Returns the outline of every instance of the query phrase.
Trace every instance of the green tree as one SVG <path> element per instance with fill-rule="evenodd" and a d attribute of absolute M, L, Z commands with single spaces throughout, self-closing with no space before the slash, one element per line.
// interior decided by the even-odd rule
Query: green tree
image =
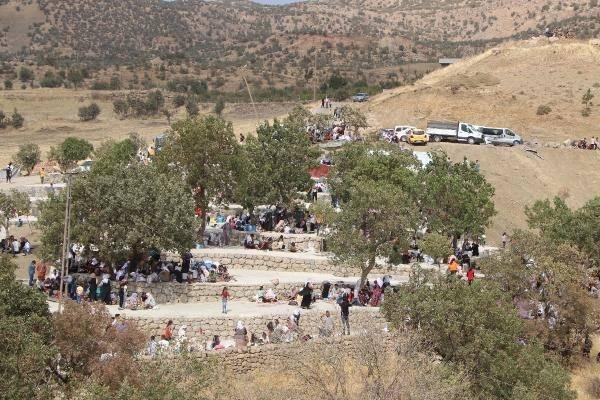
<path fill-rule="evenodd" d="M 492 185 L 488 183 L 475 165 L 466 161 L 461 163 L 452 163 L 444 152 L 432 153 L 432 162 L 420 171 L 419 176 L 423 189 L 420 206 L 427 221 L 427 225 L 430 230 L 443 233 L 456 239 L 464 234 L 480 235 L 484 233 L 492 218 L 496 213 L 493 201 L 494 189 Z"/>
<path fill-rule="evenodd" d="M 225 106 L 225 101 L 221 98 L 219 98 L 215 104 L 214 111 L 216 115 L 220 117 L 222 114 L 224 110 Z"/>
<path fill-rule="evenodd" d="M 365 283 L 368 275 L 376 266 L 377 258 L 389 259 L 396 252 L 398 247 L 407 247 L 410 234 L 416 228 L 416 221 L 408 195 L 392 185 L 378 183 L 370 181 L 359 187 L 354 187 L 349 191 L 350 200 L 344 203 L 341 212 L 336 214 L 331 224 L 334 234 L 328 236 L 328 242 L 331 250 L 334 254 L 336 262 L 360 268 L 361 272 L 361 286 Z"/>
<path fill-rule="evenodd" d="M 4 129 L 10 121 L 6 116 L 6 115 L 1 109 L 0 112 L 0 129 Z"/>
<path fill-rule="evenodd" d="M 441 260 L 447 257 L 453 253 L 451 242 L 447 236 L 436 233 L 430 233 L 425 235 L 424 239 L 421 242 L 421 248 L 424 254 L 428 255 L 434 259 L 435 263 L 439 265 Z"/>
<path fill-rule="evenodd" d="M 528 221 L 529 227 L 540 231 L 541 235 L 555 243 L 569 243 L 575 245 L 589 257 L 597 271 L 596 273 L 600 276 L 600 243 L 598 239 L 600 232 L 600 227 L 597 222 L 600 214 L 600 197 L 596 197 L 587 202 L 584 206 L 576 210 L 571 210 L 561 198 L 555 197 L 552 202 L 545 200 L 536 201 L 532 206 L 524 208 Z"/>
<path fill-rule="evenodd" d="M 67 73 L 67 80 L 68 80 L 72 83 L 74 88 L 77 89 L 84 79 L 84 75 L 81 69 L 77 68 L 73 67 L 75 68 L 70 68 Z"/>
<path fill-rule="evenodd" d="M 18 73 L 18 77 L 21 82 L 26 82 L 31 81 L 35 78 L 34 74 L 32 70 L 24 66 L 23 66 L 19 69 Z"/>
<path fill-rule="evenodd" d="M 591 110 L 592 102 L 594 95 L 591 91 L 592 90 L 588 88 L 586 92 L 582 97 L 582 103 L 584 107 L 582 111 L 582 115 L 587 117 L 591 114 Z"/>
<path fill-rule="evenodd" d="M 155 248 L 167 251 L 185 252 L 193 246 L 195 224 L 193 209 L 193 200 L 189 191 L 178 176 L 161 173 L 153 166 L 145 166 L 139 163 L 119 164 L 110 169 L 100 167 L 107 164 L 99 160 L 97 171 L 95 164 L 90 172 L 79 176 L 72 182 L 72 241 L 88 245 L 93 244 L 99 249 L 100 257 L 108 262 L 113 263 L 129 258 L 137 260 L 150 249 Z M 64 217 L 65 192 L 51 198 L 41 208 L 39 222 L 42 232 L 41 240 L 43 253 L 48 257 L 56 257 L 62 244 L 62 233 Z"/>
<path fill-rule="evenodd" d="M 166 137 L 165 144 L 158 156 L 158 162 L 164 170 L 173 171 L 180 176 L 184 176 L 185 181 L 193 193 L 195 205 L 201 212 L 201 224 L 199 232 L 199 238 L 203 235 L 208 208 L 211 201 L 217 204 L 232 199 L 236 189 L 239 171 L 242 166 L 240 162 L 242 155 L 240 147 L 234 134 L 232 124 L 214 116 L 194 118 L 175 122 Z"/>
<path fill-rule="evenodd" d="M 575 399 L 574 393 L 569 389 L 569 373 L 545 357 L 542 348 L 533 341 L 526 344 L 519 343 L 524 336 L 523 324 L 514 311 L 510 296 L 503 292 L 493 283 L 481 281 L 469 286 L 456 279 L 434 278 L 412 279 L 408 287 L 396 293 L 387 293 L 382 312 L 395 328 L 406 326 L 419 330 L 434 351 L 439 354 L 444 362 L 456 364 L 465 369 L 470 376 L 474 394 L 481 399 Z"/>
<path fill-rule="evenodd" d="M 63 82 L 63 79 L 59 76 L 61 75 L 57 75 L 52 71 L 47 71 L 44 75 L 44 76 L 40 81 L 40 86 L 43 87 L 56 88 L 62 86 Z"/>
<path fill-rule="evenodd" d="M 27 193 L 18 191 L 16 189 L 12 189 L 9 193 L 0 192 L 0 213 L 1 217 L 0 221 L 0 225 L 4 227 L 6 232 L 6 237 L 9 237 L 10 219 L 16 218 L 20 215 L 27 215 L 31 209 L 31 203 Z"/>
<path fill-rule="evenodd" d="M 361 128 L 365 128 L 369 127 L 366 116 L 362 112 L 357 109 L 350 106 L 343 106 L 340 111 L 341 120 L 348 126 L 354 135 L 358 135 Z"/>
<path fill-rule="evenodd" d="M 23 127 L 25 119 L 24 118 L 17 110 L 16 108 L 15 108 L 12 115 L 11 116 L 11 125 L 16 129 Z"/>
<path fill-rule="evenodd" d="M 52 333 L 51 323 L 46 298 L 43 294 L 30 288 L 16 280 L 15 271 L 17 267 L 7 256 L 1 256 L 0 261 L 0 356 L 2 360 L 0 371 L 0 389 L 4 399 L 26 400 L 34 398 L 48 397 L 50 387 L 48 383 L 51 379 L 51 361 L 56 353 L 51 345 Z"/>
<path fill-rule="evenodd" d="M 27 144 L 19 145 L 19 150 L 15 156 L 15 160 L 26 170 L 28 175 L 30 174 L 33 169 L 41 160 L 41 152 L 39 146 L 36 144 L 31 143 Z"/>
<path fill-rule="evenodd" d="M 318 151 L 312 148 L 309 140 L 298 127 L 286 119 L 282 122 L 275 120 L 272 125 L 267 122 L 262 123 L 258 128 L 256 136 L 252 136 L 247 139 L 246 145 L 242 147 L 245 154 L 244 178 L 239 186 L 238 195 L 242 204 L 250 208 L 262 204 L 289 204 L 294 199 L 298 197 L 298 192 L 306 192 L 310 187 L 312 182 L 309 172 L 309 168 L 317 164 Z"/>
<path fill-rule="evenodd" d="M 73 137 L 69 137 L 56 147 L 51 147 L 48 156 L 49 160 L 57 161 L 62 170 L 65 171 L 74 165 L 78 161 L 86 159 L 93 152 L 93 145 L 84 139 Z"/>
<path fill-rule="evenodd" d="M 86 106 L 80 107 L 78 111 L 78 115 L 81 121 L 91 121 L 96 119 L 97 117 L 101 112 L 101 110 L 99 106 L 95 103 L 91 103 L 90 105 Z"/>
<path fill-rule="evenodd" d="M 196 100 L 194 96 L 189 96 L 186 101 L 185 106 L 189 118 L 192 118 L 197 116 L 199 112 L 199 108 Z"/>
<path fill-rule="evenodd" d="M 130 106 L 128 102 L 122 99 L 118 99 L 114 101 L 113 102 L 113 109 L 114 111 L 119 117 L 124 118 L 128 115 L 130 110 Z"/>
<path fill-rule="evenodd" d="M 9 79 L 5 79 L 7 80 L 4 80 L 4 86 L 5 90 L 12 90 L 13 86 L 13 82 Z"/>
<path fill-rule="evenodd" d="M 544 345 L 546 349 L 555 353 L 565 364 L 569 364 L 573 356 L 578 354 L 586 334 L 597 330 L 600 319 L 600 308 L 595 300 L 588 295 L 587 290 L 588 277 L 587 270 L 588 260 L 577 249 L 566 243 L 558 244 L 535 234 L 517 231 L 512 235 L 510 249 L 482 260 L 481 265 L 486 278 L 496 283 L 519 307 L 522 313 L 528 312 L 537 318 L 526 321 L 527 333 Z M 536 283 L 536 290 L 531 290 L 533 278 Z"/>
<path fill-rule="evenodd" d="M 335 214 L 330 225 L 333 233 L 327 236 L 327 241 L 337 263 L 361 269 L 361 287 L 366 282 L 367 276 L 377 265 L 377 259 L 389 260 L 401 248 L 407 248 L 411 233 L 417 228 L 417 220 L 411 200 L 409 195 L 398 186 L 385 182 L 378 182 L 374 180 L 365 180 L 361 185 L 352 185 L 347 192 L 348 198 L 341 206 L 342 211 Z"/>
<path fill-rule="evenodd" d="M 161 110 L 164 105 L 164 96 L 160 90 L 156 90 L 149 92 L 146 100 L 147 110 L 150 114 L 157 114 Z"/>

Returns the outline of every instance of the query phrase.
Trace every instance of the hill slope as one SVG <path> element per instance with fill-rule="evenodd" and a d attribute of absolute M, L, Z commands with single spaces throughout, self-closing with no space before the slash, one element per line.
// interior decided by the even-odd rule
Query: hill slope
<path fill-rule="evenodd" d="M 184 1 L 140 0 L 0 0 L 0 57 L 9 60 L 15 55 L 50 64 L 87 62 L 94 65 L 142 64 L 156 57 L 178 64 L 189 64 L 194 73 L 239 82 L 239 73 L 244 65 L 267 84 L 307 84 L 313 75 L 314 63 L 318 65 L 320 83 L 331 70 L 338 69 L 351 76 L 373 82 L 403 76 L 398 66 L 410 62 L 431 61 L 442 55 L 452 56 L 474 54 L 506 38 L 536 35 L 545 27 L 578 27 L 569 34 L 585 37 L 600 35 L 600 7 L 596 0 L 572 0 L 569 5 L 553 0 L 444 0 L 326 0 L 305 2 L 276 7 L 257 4 L 247 0 Z"/>
<path fill-rule="evenodd" d="M 390 90 L 377 97 L 366 107 L 371 116 L 374 126 L 381 127 L 407 123 L 425 127 L 428 120 L 441 119 L 466 121 L 480 125 L 510 127 L 521 133 L 525 140 L 551 142 L 561 142 L 565 140 L 600 135 L 600 107 L 593 105 L 590 117 L 582 116 L 582 96 L 590 88 L 596 100 L 600 98 L 600 42 L 594 41 L 587 42 L 563 40 L 532 39 L 528 41 L 506 44 L 427 75 L 413 86 Z M 548 105 L 552 110 L 548 115 L 537 115 L 538 105 Z"/>

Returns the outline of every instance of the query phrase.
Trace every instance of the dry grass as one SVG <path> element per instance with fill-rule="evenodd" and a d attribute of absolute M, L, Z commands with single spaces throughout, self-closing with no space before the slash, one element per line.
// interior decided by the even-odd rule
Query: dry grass
<path fill-rule="evenodd" d="M 593 337 L 594 345 L 591 354 L 591 360 L 578 369 L 573 372 L 572 377 L 572 387 L 577 393 L 577 400 L 596 400 L 600 399 L 600 363 L 595 363 L 595 356 L 600 350 L 600 336 L 597 335 Z"/>

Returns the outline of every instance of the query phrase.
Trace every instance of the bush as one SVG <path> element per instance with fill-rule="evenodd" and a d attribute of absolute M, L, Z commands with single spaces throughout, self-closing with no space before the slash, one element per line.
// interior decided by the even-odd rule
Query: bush
<path fill-rule="evenodd" d="M 186 102 L 186 97 L 183 95 L 179 95 L 181 94 L 177 95 L 173 98 L 173 105 L 177 108 L 184 106 Z"/>
<path fill-rule="evenodd" d="M 43 87 L 56 88 L 62 86 L 63 82 L 62 76 L 56 75 L 51 71 L 47 71 L 44 76 L 40 82 L 40 86 Z"/>
<path fill-rule="evenodd" d="M 7 90 L 11 90 L 13 87 L 13 82 L 11 80 L 7 79 L 4 82 L 4 88 Z"/>
<path fill-rule="evenodd" d="M 129 111 L 129 105 L 127 101 L 120 99 L 118 99 L 113 102 L 113 109 L 115 113 L 116 114 L 121 117 L 125 117 L 128 115 Z"/>
<path fill-rule="evenodd" d="M 196 101 L 194 97 L 189 97 L 186 101 L 186 106 L 185 104 L 186 110 L 187 112 L 190 117 L 194 117 L 198 115 L 199 111 L 199 108 Z"/>
<path fill-rule="evenodd" d="M 78 115 L 81 121 L 88 121 L 95 120 L 100 113 L 101 111 L 99 106 L 95 103 L 92 103 L 88 106 L 84 106 L 79 108 Z"/>
<path fill-rule="evenodd" d="M 78 161 L 86 159 L 90 155 L 93 150 L 92 144 L 85 140 L 74 137 L 68 137 L 57 147 L 51 147 L 48 157 L 51 160 L 57 161 L 62 169 L 65 170 L 70 167 Z"/>
<path fill-rule="evenodd" d="M 2 129 L 6 128 L 8 122 L 9 122 L 6 117 L 6 115 L 1 109 L 0 112 L 0 129 Z"/>
<path fill-rule="evenodd" d="M 18 151 L 14 159 L 26 170 L 28 175 L 29 175 L 35 166 L 35 165 L 39 163 L 41 159 L 41 152 L 39 147 L 37 144 L 29 143 L 20 146 Z"/>
<path fill-rule="evenodd" d="M 26 82 L 30 81 L 34 79 L 34 75 L 33 71 L 26 67 L 22 66 L 19 70 L 18 73 L 18 77 L 21 82 Z"/>
<path fill-rule="evenodd" d="M 221 116 L 223 111 L 225 107 L 225 103 L 223 99 L 219 98 L 214 107 L 214 111 L 216 115 Z"/>
<path fill-rule="evenodd" d="M 22 127 L 24 124 L 24 117 L 15 109 L 11 117 L 11 124 L 14 128 L 18 129 Z"/>
<path fill-rule="evenodd" d="M 590 377 L 588 383 L 587 381 L 586 391 L 590 396 L 591 398 L 600 399 L 600 377 L 596 376 L 592 377 Z"/>
<path fill-rule="evenodd" d="M 550 106 L 546 105 L 540 105 L 537 109 L 536 114 L 539 115 L 546 115 L 552 112 L 552 110 Z"/>

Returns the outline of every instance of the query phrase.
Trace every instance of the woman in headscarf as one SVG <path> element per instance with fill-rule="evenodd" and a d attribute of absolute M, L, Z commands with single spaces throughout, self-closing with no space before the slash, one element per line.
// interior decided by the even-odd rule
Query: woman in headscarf
<path fill-rule="evenodd" d="M 382 291 L 378 281 L 374 281 L 373 289 L 371 301 L 371 306 L 378 307 L 380 304 L 380 302 Z"/>
<path fill-rule="evenodd" d="M 133 292 L 129 297 L 127 300 L 127 308 L 132 310 L 136 310 L 137 309 L 139 300 L 138 301 L 138 296 L 137 292 Z"/>
<path fill-rule="evenodd" d="M 306 283 L 300 294 L 302 295 L 301 308 L 309 309 L 312 302 L 312 290 L 313 292 L 312 286 L 310 282 L 306 282 Z"/>
<path fill-rule="evenodd" d="M 242 322 L 243 321 L 238 321 L 236 325 L 234 337 L 235 344 L 237 348 L 245 348 L 247 345 L 247 331 L 245 327 Z"/>

